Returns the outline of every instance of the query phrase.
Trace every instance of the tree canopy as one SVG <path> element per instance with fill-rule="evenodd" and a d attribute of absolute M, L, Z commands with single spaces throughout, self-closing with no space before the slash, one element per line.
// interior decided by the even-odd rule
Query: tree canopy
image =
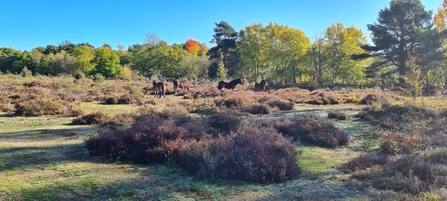
<path fill-rule="evenodd" d="M 437 58 L 434 54 L 441 45 L 437 44 L 440 40 L 440 34 L 433 28 L 431 11 L 426 11 L 420 0 L 390 0 L 390 6 L 379 11 L 377 22 L 373 24 L 368 24 L 368 28 L 372 33 L 372 41 L 375 45 L 367 45 L 363 47 L 369 54 L 358 54 L 353 56 L 356 58 L 361 58 L 373 56 L 379 59 L 369 68 L 369 74 L 376 74 L 385 68 L 384 74 L 393 74 L 397 72 L 398 79 L 401 86 L 405 85 L 405 76 L 408 69 L 408 62 L 414 58 L 418 61 L 417 65 L 422 65 L 426 62 L 428 57 Z"/>

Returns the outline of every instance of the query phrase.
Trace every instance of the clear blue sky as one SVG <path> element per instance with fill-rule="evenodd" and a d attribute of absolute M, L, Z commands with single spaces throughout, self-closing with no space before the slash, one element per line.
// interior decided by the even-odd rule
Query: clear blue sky
<path fill-rule="evenodd" d="M 165 41 L 169 44 L 178 43 L 184 43 L 189 37 L 201 42 L 209 43 L 212 38 L 215 22 L 226 21 L 238 31 L 253 23 L 261 23 L 265 25 L 270 22 L 274 22 L 302 30 L 311 40 L 323 34 L 325 29 L 333 23 L 341 22 L 346 28 L 353 25 L 363 30 L 364 35 L 369 36 L 370 33 L 365 26 L 376 22 L 379 10 L 389 6 L 389 0 L 225 0 L 205 0 L 201 1 L 193 0 L 51 0 L 0 0 L 0 47 L 11 47 L 20 51 L 28 50 L 40 46 L 57 45 L 66 40 L 75 43 L 87 42 L 97 47 L 107 43 L 114 49 L 119 45 L 128 46 L 134 44 L 143 44 L 145 40 L 145 34 L 156 33 L 160 39 Z M 424 6 L 435 13 L 442 0 L 421 0 Z M 209 44 L 210 48 L 216 44 Z"/>

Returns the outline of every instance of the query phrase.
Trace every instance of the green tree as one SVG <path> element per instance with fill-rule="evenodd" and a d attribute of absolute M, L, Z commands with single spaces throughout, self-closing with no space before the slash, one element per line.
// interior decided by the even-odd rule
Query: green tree
<path fill-rule="evenodd" d="M 388 68 L 388 74 L 397 73 L 399 77 L 399 85 L 405 86 L 405 75 L 408 68 L 407 64 L 409 60 L 415 57 L 420 57 L 415 65 L 422 65 L 418 63 L 423 61 L 424 54 L 418 54 L 417 50 L 423 44 L 428 44 L 428 40 L 433 40 L 439 36 L 429 38 L 419 37 L 425 32 L 432 32 L 432 11 L 426 11 L 420 0 L 390 0 L 390 8 L 385 8 L 380 11 L 377 19 L 377 23 L 372 24 L 368 24 L 368 28 L 372 33 L 372 38 L 373 46 L 364 46 L 363 48 L 368 51 L 368 54 L 354 54 L 354 58 L 378 57 L 381 59 L 377 62 L 370 66 L 369 73 L 377 73 L 381 69 L 392 65 L 396 68 Z M 435 52 L 438 47 L 434 46 L 430 47 L 426 46 L 424 49 L 430 52 Z"/>
<path fill-rule="evenodd" d="M 291 83 L 296 83 L 302 75 L 306 73 L 304 62 L 304 57 L 310 45 L 310 41 L 301 30 L 291 28 L 287 26 L 271 23 L 264 27 L 261 23 L 255 24 L 247 26 L 239 32 L 239 37 L 237 45 L 244 77 L 255 81 L 268 78 L 276 82 Z"/>
<path fill-rule="evenodd" d="M 217 44 L 208 51 L 208 55 L 212 63 L 209 69 L 208 74 L 210 78 L 216 78 L 219 64 L 221 62 L 227 70 L 229 76 L 235 77 L 240 75 L 240 61 L 239 56 L 237 52 L 236 39 L 237 41 L 238 34 L 230 24 L 224 21 L 219 22 L 221 23 L 215 23 L 216 27 L 214 29 L 215 33 L 211 42 Z"/>
<path fill-rule="evenodd" d="M 327 72 L 328 72 L 326 62 L 328 59 L 328 52 L 327 54 L 328 45 L 326 42 L 324 37 L 319 37 L 313 42 L 309 51 L 308 50 L 307 58 L 310 65 L 313 73 L 310 73 L 317 85 L 321 85 L 325 83 L 326 77 Z"/>
<path fill-rule="evenodd" d="M 165 41 L 161 41 L 155 44 L 146 44 L 142 46 L 137 46 L 137 48 L 132 50 L 132 54 L 131 59 L 132 64 L 131 68 L 137 71 L 144 76 L 149 77 L 154 75 L 158 75 L 164 77 L 175 77 L 177 72 L 179 69 L 179 64 L 183 57 L 189 54 L 183 49 L 182 45 L 175 44 L 170 47 Z"/>
<path fill-rule="evenodd" d="M 72 55 L 76 58 L 76 62 L 75 60 L 77 70 L 85 74 L 90 74 L 95 71 L 95 67 L 92 63 L 92 59 L 93 60 L 95 56 L 94 49 L 93 47 L 85 45 L 82 45 L 75 47 L 72 52 Z"/>
<path fill-rule="evenodd" d="M 238 49 L 238 53 L 240 57 L 241 65 L 243 74 L 246 79 L 250 79 L 254 81 L 257 81 L 266 77 L 269 72 L 269 67 L 267 64 L 268 49 L 270 44 L 266 36 L 266 30 L 261 23 L 255 23 L 252 25 L 248 25 L 243 29 L 239 31 L 239 37 L 237 43 Z"/>
<path fill-rule="evenodd" d="M 91 73 L 98 73 L 103 75 L 107 77 L 114 77 L 120 74 L 121 73 L 121 69 L 119 57 L 117 53 L 112 50 L 109 46 L 103 46 L 101 47 L 96 49 L 95 55 L 92 61 L 92 62 L 95 66 L 95 70 Z"/>
<path fill-rule="evenodd" d="M 266 27 L 268 33 L 267 37 L 270 41 L 269 49 L 268 54 L 268 61 L 270 61 L 270 66 L 275 67 L 274 72 L 275 77 L 285 83 L 291 83 L 296 84 L 299 78 L 301 78 L 304 74 L 308 73 L 306 67 L 304 60 L 305 60 L 305 56 L 310 46 L 310 40 L 301 30 L 292 28 L 288 26 L 276 24 L 277 23 L 270 23 Z"/>
<path fill-rule="evenodd" d="M 327 63 L 329 72 L 331 76 L 328 84 L 340 83 L 343 84 L 354 84 L 361 80 L 364 76 L 365 61 L 354 61 L 350 55 L 366 53 L 360 46 L 367 44 L 366 39 L 360 29 L 353 26 L 346 28 L 340 23 L 333 24 L 325 30 L 325 40 L 327 43 Z"/>
<path fill-rule="evenodd" d="M 30 63 L 31 59 L 28 54 L 28 52 L 24 51 L 26 52 L 18 52 L 16 59 L 14 60 L 10 69 L 10 72 L 15 73 L 21 73 L 24 68 Z"/>
<path fill-rule="evenodd" d="M 195 80 L 207 78 L 208 74 L 207 73 L 208 68 L 210 65 L 210 61 L 209 61 L 207 56 L 206 55 L 202 55 L 198 57 L 195 56 L 191 54 L 190 54 L 183 57 L 179 64 L 179 69 L 175 77 L 180 77 L 185 78 L 189 80 Z"/>
<path fill-rule="evenodd" d="M 447 86 L 447 63 L 443 61 L 438 61 L 434 64 L 434 68 L 430 71 L 427 74 L 426 80 L 433 80 L 434 83 L 438 80 L 443 80 L 444 84 L 444 86 Z M 437 13 L 435 14 L 433 22 L 437 29 L 445 33 L 447 30 L 447 0 L 443 0 L 438 8 Z M 447 49 L 447 41 L 444 37 L 442 44 L 443 49 Z M 444 56 L 447 56 L 447 55 L 444 54 Z M 430 78 L 434 78 L 435 79 L 430 79 Z"/>
<path fill-rule="evenodd" d="M 53 75 L 55 76 L 63 74 L 73 74 L 77 71 L 76 70 L 75 58 L 70 55 L 64 51 L 63 50 L 58 53 L 54 55 L 51 53 L 48 55 L 47 72 L 49 75 Z"/>
<path fill-rule="evenodd" d="M 22 53 L 21 51 L 13 49 L 13 48 L 2 47 L 1 49 L 0 47 L 0 71 L 4 73 L 9 72 L 13 72 L 17 73 L 13 68 L 13 63 L 20 58 L 20 57 Z"/>
<path fill-rule="evenodd" d="M 28 68 L 32 73 L 36 73 L 40 67 L 40 66 L 45 65 L 46 65 L 45 60 L 45 56 L 42 52 L 37 49 L 33 49 L 32 51 L 28 53 L 29 58 L 30 58 L 29 62 L 27 66 L 27 70 Z"/>

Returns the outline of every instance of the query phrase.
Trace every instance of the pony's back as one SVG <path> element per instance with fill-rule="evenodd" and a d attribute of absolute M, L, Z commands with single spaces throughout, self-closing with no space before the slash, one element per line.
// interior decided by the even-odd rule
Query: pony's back
<path fill-rule="evenodd" d="M 218 81 L 218 88 L 220 91 L 223 87 L 224 89 L 225 83 L 224 81 L 220 81 L 219 83 Z"/>

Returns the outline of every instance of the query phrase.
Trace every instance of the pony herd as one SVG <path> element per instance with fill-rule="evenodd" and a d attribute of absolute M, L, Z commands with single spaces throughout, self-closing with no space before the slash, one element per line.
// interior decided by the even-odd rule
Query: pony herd
<path fill-rule="evenodd" d="M 235 87 L 239 84 L 243 85 L 246 79 L 240 78 L 228 82 L 222 81 L 218 82 L 218 89 L 221 90 L 225 88 L 234 91 Z M 162 82 L 158 82 L 154 80 L 153 83 L 154 97 L 157 98 L 166 97 L 165 86 L 166 85 Z M 179 89 L 184 89 L 189 90 L 189 82 L 185 80 L 173 80 L 174 89 L 174 93 L 177 93 L 178 88 Z M 254 87 L 253 88 L 255 92 L 265 91 L 267 82 L 263 80 L 262 79 L 260 83 L 255 83 Z"/>

